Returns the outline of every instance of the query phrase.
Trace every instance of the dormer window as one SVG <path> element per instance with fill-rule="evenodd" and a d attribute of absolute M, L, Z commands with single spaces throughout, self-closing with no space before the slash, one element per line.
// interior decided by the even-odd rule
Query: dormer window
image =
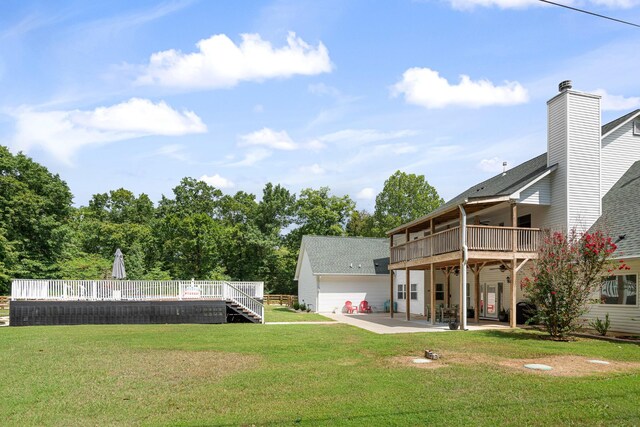
<path fill-rule="evenodd" d="M 638 118 L 633 121 L 633 134 L 636 135 L 640 136 L 640 118 Z"/>

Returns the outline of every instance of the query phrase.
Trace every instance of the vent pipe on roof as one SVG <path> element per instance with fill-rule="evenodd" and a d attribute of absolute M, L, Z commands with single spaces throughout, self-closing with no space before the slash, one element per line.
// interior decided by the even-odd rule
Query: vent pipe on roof
<path fill-rule="evenodd" d="M 566 80 L 559 83 L 558 88 L 559 92 L 563 92 L 563 91 L 572 89 L 572 81 L 570 80 Z"/>
<path fill-rule="evenodd" d="M 503 175 L 506 174 L 507 168 L 507 162 L 505 161 L 504 160 L 502 165 L 503 167 Z"/>

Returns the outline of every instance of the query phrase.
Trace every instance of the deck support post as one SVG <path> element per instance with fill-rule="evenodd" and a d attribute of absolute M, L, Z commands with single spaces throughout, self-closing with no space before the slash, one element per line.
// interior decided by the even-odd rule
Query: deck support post
<path fill-rule="evenodd" d="M 389 272 L 390 282 L 390 318 L 394 318 L 394 311 L 393 307 L 394 303 L 394 270 L 390 270 Z"/>
<path fill-rule="evenodd" d="M 511 226 L 513 227 L 512 242 L 512 248 L 513 258 L 511 262 L 511 283 L 510 314 L 510 327 L 515 328 L 516 326 L 516 308 L 517 294 L 516 296 L 517 288 L 517 263 L 516 254 L 518 250 L 517 243 L 517 230 L 515 229 L 517 226 L 517 204 L 513 201 L 510 205 L 511 209 Z"/>
<path fill-rule="evenodd" d="M 406 279 L 405 286 L 406 308 L 406 321 L 409 321 L 411 317 L 410 312 L 410 269 L 407 267 L 405 270 Z"/>
<path fill-rule="evenodd" d="M 435 279 L 435 272 L 434 265 L 433 262 L 430 266 L 430 286 L 431 296 L 430 294 L 431 302 L 430 308 L 431 314 L 431 324 L 435 326 L 436 308 L 436 302 Z"/>
<path fill-rule="evenodd" d="M 460 327 L 463 331 L 467 329 L 467 269 L 468 261 L 467 238 L 467 215 L 463 205 L 459 205 L 460 217 L 460 255 L 461 253 L 460 262 L 460 283 L 459 296 L 460 301 L 459 305 L 460 317 Z"/>
<path fill-rule="evenodd" d="M 390 314 L 390 318 L 393 318 L 394 313 L 393 309 L 394 295 L 394 270 L 389 270 L 390 284 L 390 308 L 389 310 Z M 394 235 L 389 236 L 390 254 L 391 254 L 393 246 L 394 239 Z"/>
<path fill-rule="evenodd" d="M 480 273 L 486 264 L 486 262 L 481 264 L 477 264 L 471 269 L 474 274 L 474 302 L 475 306 L 474 313 L 474 321 L 479 324 L 480 300 Z"/>
<path fill-rule="evenodd" d="M 428 305 L 428 301 L 429 301 L 427 297 L 428 293 L 427 282 L 427 271 L 425 268 L 423 271 L 423 299 L 424 305 L 423 310 L 424 316 L 428 318 L 428 309 L 427 311 Z"/>
<path fill-rule="evenodd" d="M 517 294 L 516 296 L 517 290 L 517 260 L 514 258 L 511 265 L 511 281 L 510 316 L 510 327 L 515 329 L 516 325 L 516 308 Z"/>
<path fill-rule="evenodd" d="M 446 289 L 445 290 L 445 296 L 444 294 L 445 300 L 445 304 L 448 309 L 450 305 L 450 278 L 451 270 L 449 267 L 445 267 L 444 271 L 445 275 L 445 280 L 446 278 L 445 285 Z"/>

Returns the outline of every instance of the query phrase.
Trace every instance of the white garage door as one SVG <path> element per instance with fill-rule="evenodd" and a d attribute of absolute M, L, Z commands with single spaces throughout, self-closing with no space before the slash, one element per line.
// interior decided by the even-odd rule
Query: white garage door
<path fill-rule="evenodd" d="M 383 311 L 383 303 L 389 299 L 389 278 L 387 274 L 383 276 L 340 276 L 330 277 L 324 276 L 320 278 L 319 293 L 318 311 L 327 313 L 335 311 L 340 312 L 344 310 L 346 300 L 350 301 L 357 306 L 361 301 L 366 300 L 372 306 L 374 311 Z"/>

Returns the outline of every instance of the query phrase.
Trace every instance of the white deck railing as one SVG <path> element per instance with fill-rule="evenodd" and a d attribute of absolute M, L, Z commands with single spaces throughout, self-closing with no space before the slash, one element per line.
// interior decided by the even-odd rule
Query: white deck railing
<path fill-rule="evenodd" d="M 85 301 L 140 301 L 163 300 L 205 300 L 209 299 L 226 300 L 231 300 L 264 319 L 264 313 L 263 304 L 258 300 L 263 298 L 264 292 L 264 282 L 256 282 L 196 281 L 131 281 L 109 280 L 44 280 L 16 279 L 12 281 L 11 294 L 11 300 Z"/>
<path fill-rule="evenodd" d="M 470 251 L 480 251 L 509 252 L 513 251 L 515 242 L 516 252 L 537 252 L 540 246 L 542 234 L 541 230 L 528 228 L 485 226 L 467 225 L 467 246 Z M 390 259 L 391 263 L 407 261 L 453 252 L 460 250 L 460 226 L 449 229 L 391 247 Z"/>

